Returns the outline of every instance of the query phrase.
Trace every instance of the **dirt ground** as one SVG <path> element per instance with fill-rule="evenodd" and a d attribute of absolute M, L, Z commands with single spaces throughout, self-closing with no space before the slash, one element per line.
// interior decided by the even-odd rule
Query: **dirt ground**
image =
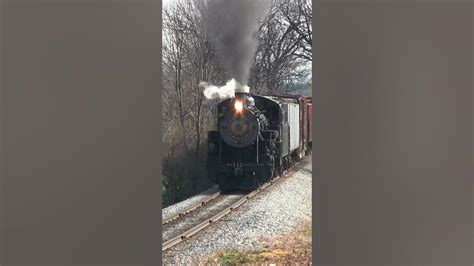
<path fill-rule="evenodd" d="M 262 239 L 263 249 L 256 251 L 243 252 L 241 251 L 229 250 L 217 253 L 198 264 L 203 265 L 287 265 L 312 265 L 312 225 L 307 222 L 305 223 L 301 223 L 297 230 L 290 233 L 285 234 L 270 238 Z"/>

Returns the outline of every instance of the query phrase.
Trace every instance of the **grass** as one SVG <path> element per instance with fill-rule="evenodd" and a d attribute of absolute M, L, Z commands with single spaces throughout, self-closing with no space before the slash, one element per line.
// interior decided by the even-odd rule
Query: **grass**
<path fill-rule="evenodd" d="M 307 237 L 311 237 L 312 235 L 312 229 L 310 226 L 309 228 L 305 228 L 302 230 L 302 234 Z"/>
<path fill-rule="evenodd" d="M 223 265 L 234 265 L 238 263 L 246 263 L 251 262 L 252 259 L 250 255 L 242 253 L 235 252 L 231 252 L 229 253 L 223 254 L 219 261 L 220 264 Z"/>
<path fill-rule="evenodd" d="M 207 259 L 207 263 L 217 264 L 226 266 L 235 265 L 250 265 L 266 263 L 281 265 L 281 264 L 288 265 L 288 264 L 307 265 L 312 262 L 312 244 L 311 242 L 312 230 L 310 222 L 309 223 L 301 224 L 299 228 L 293 232 L 275 237 L 263 239 L 261 243 L 265 248 L 255 251 L 242 251 L 230 250 L 216 253 L 211 257 Z"/>

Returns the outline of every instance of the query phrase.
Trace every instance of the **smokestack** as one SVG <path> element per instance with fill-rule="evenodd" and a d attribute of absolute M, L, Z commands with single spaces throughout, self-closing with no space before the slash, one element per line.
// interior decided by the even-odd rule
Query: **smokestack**
<path fill-rule="evenodd" d="M 248 94 L 250 93 L 250 89 L 247 85 L 243 86 L 237 81 L 236 80 L 234 84 L 235 88 L 235 94 L 240 93 L 244 93 Z"/>

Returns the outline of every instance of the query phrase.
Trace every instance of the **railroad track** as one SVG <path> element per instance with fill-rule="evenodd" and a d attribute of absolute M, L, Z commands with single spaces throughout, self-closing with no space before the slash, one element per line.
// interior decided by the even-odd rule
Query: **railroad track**
<path fill-rule="evenodd" d="M 216 192 L 200 202 L 178 213 L 167 218 L 162 221 L 163 229 L 163 237 L 162 252 L 166 251 L 184 241 L 216 222 L 220 220 L 229 214 L 276 182 L 282 177 L 288 176 L 299 169 L 298 165 L 302 162 L 307 160 L 305 159 L 297 162 L 288 170 L 281 175 L 266 183 L 259 188 L 245 195 L 224 195 L 219 192 Z M 167 229 L 175 230 L 175 232 L 167 233 Z M 206 210 L 213 210 L 206 213 Z M 192 216 L 191 213 L 197 214 Z M 200 211 L 196 213 L 199 208 Z"/>
<path fill-rule="evenodd" d="M 217 221 L 226 216 L 252 198 L 273 184 L 283 176 L 285 176 L 294 170 L 290 170 L 285 173 L 266 183 L 259 188 L 245 195 L 223 195 L 218 192 L 210 196 L 200 203 L 193 206 L 180 213 L 174 215 L 162 221 L 163 227 L 163 238 L 162 251 L 165 251 L 188 239 Z M 218 207 L 204 215 L 205 211 L 200 211 L 195 217 L 191 217 L 189 214 L 195 210 L 207 208 L 212 209 L 212 207 Z M 168 228 L 171 231 L 175 230 L 175 232 L 167 233 Z M 190 223 L 185 219 L 191 219 Z"/>
<path fill-rule="evenodd" d="M 219 191 L 209 196 L 200 202 L 190 207 L 167 218 L 162 220 L 162 225 L 165 225 L 170 223 L 178 219 L 183 217 L 188 214 L 208 204 L 221 195 Z"/>

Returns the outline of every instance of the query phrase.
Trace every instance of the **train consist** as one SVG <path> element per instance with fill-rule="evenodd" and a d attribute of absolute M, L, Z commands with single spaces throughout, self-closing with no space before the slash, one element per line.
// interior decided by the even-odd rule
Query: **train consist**
<path fill-rule="evenodd" d="M 251 190 L 256 188 L 292 166 L 294 162 L 300 159 L 311 150 L 312 144 L 311 132 L 312 104 L 312 97 L 293 95 L 283 95 L 261 96 L 241 92 L 235 93 L 235 97 L 221 102 L 217 105 L 218 123 L 217 130 L 208 132 L 208 153 L 207 168 L 209 178 L 218 184 L 221 191 L 240 190 Z"/>

